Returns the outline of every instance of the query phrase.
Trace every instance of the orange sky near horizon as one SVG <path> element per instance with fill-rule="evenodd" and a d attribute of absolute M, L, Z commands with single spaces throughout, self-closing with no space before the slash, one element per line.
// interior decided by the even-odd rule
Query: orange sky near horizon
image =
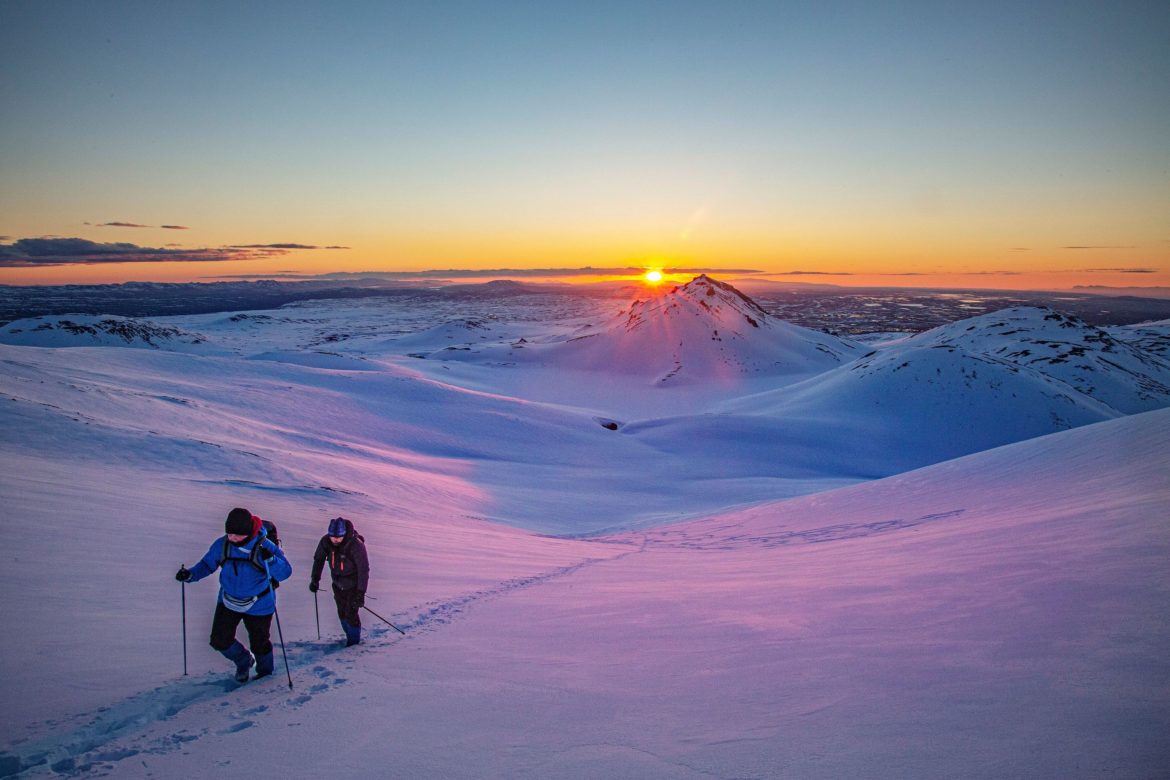
<path fill-rule="evenodd" d="M 758 262 L 707 264 L 688 258 L 676 263 L 661 256 L 618 256 L 611 262 L 597 262 L 580 265 L 538 263 L 523 265 L 497 257 L 479 267 L 491 272 L 477 273 L 476 265 L 439 262 L 405 265 L 352 259 L 355 250 L 334 250 L 323 264 L 322 250 L 298 251 L 258 260 L 76 264 L 25 268 L 0 268 L 0 285 L 106 284 L 130 281 L 163 282 L 204 282 L 270 278 L 285 279 L 306 278 L 338 271 L 380 273 L 435 271 L 431 278 L 462 282 L 482 282 L 505 278 L 533 282 L 583 283 L 639 279 L 640 273 L 607 273 L 610 268 L 662 269 L 667 272 L 667 282 L 685 282 L 701 271 L 724 280 L 764 280 L 802 284 L 828 284 L 851 287 L 885 287 L 1070 291 L 1076 288 L 1113 288 L 1130 291 L 1148 288 L 1146 294 L 1157 297 L 1170 297 L 1170 272 L 1164 270 L 1170 263 L 1130 249 L 1063 250 L 1046 254 L 1047 263 L 1037 261 L 1038 251 L 1010 251 L 994 262 L 962 264 L 949 269 L 943 264 L 814 263 L 789 262 L 781 264 Z M 672 268 L 694 269 L 683 273 L 671 273 Z M 587 266 L 598 270 L 592 274 L 579 270 Z M 495 272 L 499 269 L 513 269 L 522 273 Z M 442 273 L 458 268 L 459 274 Z M 745 268 L 758 272 L 745 275 Z"/>

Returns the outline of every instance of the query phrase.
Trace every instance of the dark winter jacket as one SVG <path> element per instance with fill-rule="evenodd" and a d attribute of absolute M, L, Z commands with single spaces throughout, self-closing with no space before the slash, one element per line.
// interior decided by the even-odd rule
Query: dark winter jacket
<path fill-rule="evenodd" d="M 276 609 L 275 595 L 271 580 L 284 581 L 292 574 L 292 568 L 280 547 L 267 539 L 265 530 L 261 529 L 259 533 L 240 547 L 226 542 L 226 536 L 222 536 L 212 543 L 208 551 L 198 563 L 190 569 L 190 582 L 198 581 L 220 568 L 220 600 L 225 600 L 225 594 L 236 599 L 247 599 L 254 596 L 260 596 L 255 603 L 245 610 L 245 614 L 258 615 L 271 615 Z M 266 562 L 257 558 L 260 567 L 253 563 L 253 549 L 257 543 L 274 554 Z M 228 555 L 224 559 L 225 546 Z"/>
<path fill-rule="evenodd" d="M 329 563 L 334 588 L 338 590 L 348 590 L 355 589 L 364 593 L 367 589 L 369 574 L 369 564 L 364 540 L 357 534 L 351 521 L 347 519 L 346 524 L 347 531 L 341 544 L 334 545 L 327 534 L 321 538 L 315 552 L 311 575 L 311 582 L 319 582 L 325 563 Z"/>

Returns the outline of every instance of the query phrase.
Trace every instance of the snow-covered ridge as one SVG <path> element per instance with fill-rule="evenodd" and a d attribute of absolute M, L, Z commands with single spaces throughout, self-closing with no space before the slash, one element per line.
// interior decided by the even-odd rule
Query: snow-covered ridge
<path fill-rule="evenodd" d="M 174 326 L 160 324 L 152 321 L 109 315 L 72 314 L 48 316 L 14 321 L 0 328 L 0 343 L 24 346 L 51 347 L 89 347 L 93 346 L 147 348 L 177 351 L 198 351 L 208 354 L 222 351 L 211 345 L 203 335 Z"/>
<path fill-rule="evenodd" d="M 1111 327 L 1106 329 L 1111 335 L 1148 353 L 1156 355 L 1165 359 L 1170 359 L 1170 320 L 1163 320 L 1132 325 Z"/>
<path fill-rule="evenodd" d="M 894 353 L 924 348 L 953 350 L 1033 371 L 1064 384 L 1127 415 L 1170 405 L 1170 361 L 1075 318 L 1050 309 L 1029 307 L 1007 309 L 936 328 L 905 340 L 894 349 Z"/>

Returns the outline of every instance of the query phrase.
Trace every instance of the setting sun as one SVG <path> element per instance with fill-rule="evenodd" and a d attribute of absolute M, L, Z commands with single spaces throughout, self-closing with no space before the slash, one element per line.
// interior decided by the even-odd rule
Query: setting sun
<path fill-rule="evenodd" d="M 646 283 L 653 284 L 659 284 L 663 279 L 663 275 L 660 270 L 652 269 L 653 270 L 648 270 L 643 274 L 643 278 Z"/>

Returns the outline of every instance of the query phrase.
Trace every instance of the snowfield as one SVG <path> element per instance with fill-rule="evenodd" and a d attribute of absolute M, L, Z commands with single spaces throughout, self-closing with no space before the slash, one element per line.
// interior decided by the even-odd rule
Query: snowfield
<path fill-rule="evenodd" d="M 522 300 L 479 313 L 402 311 L 373 300 L 300 304 L 282 310 L 140 320 L 76 315 L 15 322 L 0 329 L 0 501 L 10 546 L 1 573 L 0 777 L 94 776 L 171 778 L 209 771 L 273 777 L 546 778 L 1155 778 L 1170 768 L 1170 379 L 1165 322 L 1103 331 L 1049 309 L 1011 309 L 880 344 L 846 341 L 775 320 L 729 286 L 704 277 L 616 312 Z M 215 582 L 179 586 L 172 574 L 204 552 L 234 505 L 276 522 L 295 573 L 277 594 L 288 675 L 278 644 L 275 676 L 239 687 L 208 643 Z M 366 538 L 373 567 L 368 606 L 406 634 L 365 613 L 366 642 L 343 650 L 331 599 L 306 590 L 311 553 L 331 516 L 349 516 Z M 183 598 L 188 675 L 183 677 Z"/>

